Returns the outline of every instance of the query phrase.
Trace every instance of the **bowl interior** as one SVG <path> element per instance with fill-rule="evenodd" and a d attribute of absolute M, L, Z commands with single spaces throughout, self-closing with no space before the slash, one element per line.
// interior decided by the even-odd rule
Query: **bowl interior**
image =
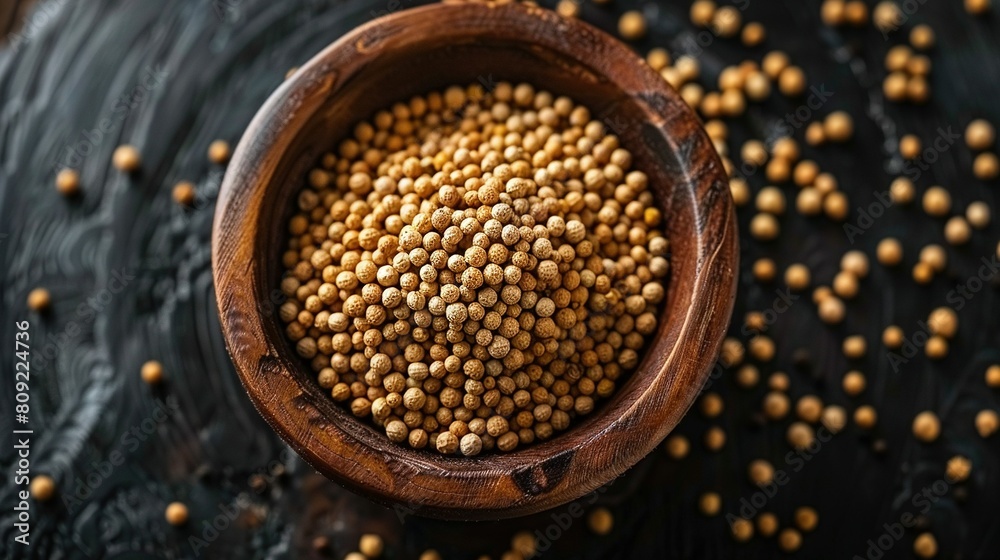
<path fill-rule="evenodd" d="M 719 287 L 702 291 L 703 275 L 718 253 L 735 252 L 728 196 L 718 159 L 692 113 L 656 74 L 625 46 L 605 47 L 608 37 L 582 24 L 516 7 L 516 16 L 543 21 L 534 27 L 486 26 L 475 17 L 401 25 L 369 24 L 319 54 L 285 83 L 262 110 L 238 148 L 234 159 L 267 158 L 264 171 L 248 178 L 260 182 L 250 201 L 233 201 L 237 214 L 250 207 L 256 232 L 236 243 L 248 243 L 253 262 L 247 278 L 267 341 L 269 364 L 241 367 L 240 341 L 226 333 L 235 362 L 258 408 L 282 406 L 268 395 L 254 394 L 254 376 L 280 375 L 299 392 L 286 403 L 287 413 L 302 417 L 295 427 L 286 425 L 275 414 L 263 414 L 282 435 L 321 472 L 386 501 L 397 501 L 403 496 L 419 496 L 425 513 L 447 516 L 448 510 L 497 517 L 553 506 L 590 492 L 620 474 L 659 443 L 686 412 L 704 380 L 728 321 L 734 284 L 732 266 L 723 270 Z M 499 81 L 527 83 L 586 105 L 633 154 L 635 168 L 647 173 L 671 246 L 667 298 L 657 331 L 638 368 L 597 410 L 555 437 L 509 453 L 466 458 L 446 457 L 390 443 L 381 432 L 334 402 L 295 353 L 277 314 L 266 309 L 282 274 L 281 255 L 287 243 L 287 223 L 308 170 L 356 125 L 392 103 L 448 86 L 478 83 L 489 89 Z M 346 456 L 359 450 L 389 464 L 388 470 L 407 478 L 402 484 L 388 475 L 363 475 L 365 459 L 348 460 Z M 447 479 L 457 477 L 493 486 L 493 495 L 474 499 L 448 487 Z M 511 473 L 515 488 L 500 487 L 492 481 L 500 473 Z M 237 186 L 224 185 L 220 213 L 230 204 Z M 626 443 L 629 432 L 645 422 L 643 441 Z M 226 317 L 226 302 L 219 300 L 224 324 L 244 321 Z M 225 230 L 231 217 L 219 215 L 215 229 Z M 233 175 L 257 169 L 251 160 Z M 580 470 L 564 481 L 575 460 Z M 692 321 L 692 308 L 702 314 Z"/>

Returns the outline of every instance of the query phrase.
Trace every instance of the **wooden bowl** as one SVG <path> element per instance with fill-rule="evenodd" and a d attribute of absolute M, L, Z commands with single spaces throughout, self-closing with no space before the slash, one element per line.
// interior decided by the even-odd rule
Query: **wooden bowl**
<path fill-rule="evenodd" d="M 278 434 L 322 474 L 386 504 L 400 504 L 416 514 L 455 519 L 503 518 L 537 512 L 582 497 L 619 476 L 653 450 L 677 424 L 697 396 L 712 367 L 728 324 L 734 298 L 738 255 L 737 233 L 727 179 L 720 161 L 695 115 L 671 88 L 628 47 L 592 27 L 540 8 L 517 4 L 465 3 L 429 5 L 386 16 L 360 27 L 322 51 L 279 87 L 253 119 L 233 155 L 217 203 L 212 243 L 214 279 L 223 332 L 237 370 L 254 404 Z M 556 437 L 509 453 L 466 458 L 444 456 L 392 443 L 366 420 L 357 420 L 322 389 L 286 338 L 276 310 L 287 224 L 307 170 L 358 122 L 396 101 L 448 85 L 522 80 L 587 105 L 633 153 L 636 168 L 646 172 L 664 216 L 672 250 L 667 302 L 657 331 L 638 369 L 596 411 Z"/>

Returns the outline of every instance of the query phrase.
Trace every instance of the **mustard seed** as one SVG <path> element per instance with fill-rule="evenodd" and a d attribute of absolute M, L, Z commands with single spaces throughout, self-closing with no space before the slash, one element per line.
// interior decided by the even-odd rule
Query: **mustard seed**
<path fill-rule="evenodd" d="M 795 422 L 789 426 L 787 433 L 787 439 L 789 444 L 795 449 L 800 450 L 807 448 L 814 442 L 814 432 L 811 426 L 803 422 Z"/>
<path fill-rule="evenodd" d="M 945 476 L 951 483 L 960 482 L 968 479 L 972 466 L 971 461 L 965 457 L 961 456 L 954 456 L 947 462 L 946 467 Z"/>
<path fill-rule="evenodd" d="M 844 111 L 837 111 L 828 115 L 823 123 L 825 136 L 828 141 L 840 143 L 845 142 L 852 137 L 854 128 L 853 121 L 849 114 Z"/>
<path fill-rule="evenodd" d="M 987 150 L 993 146 L 996 138 L 995 130 L 992 124 L 983 119 L 972 120 L 966 128 L 964 136 L 965 142 L 970 149 L 978 151 Z"/>
<path fill-rule="evenodd" d="M 76 195 L 79 191 L 79 175 L 77 171 L 73 169 L 66 168 L 59 171 L 56 177 L 55 183 L 57 191 L 64 196 L 69 197 Z"/>
<path fill-rule="evenodd" d="M 878 243 L 876 250 L 877 261 L 886 266 L 896 266 L 902 261 L 903 255 L 903 251 L 902 246 L 899 241 L 894 238 L 885 238 Z"/>
<path fill-rule="evenodd" d="M 794 264 L 785 269 L 785 284 L 794 291 L 800 292 L 809 287 L 810 276 L 809 269 L 805 264 Z"/>
<path fill-rule="evenodd" d="M 982 438 L 987 438 L 994 434 L 1000 427 L 1000 416 L 994 410 L 984 409 L 977 414 L 974 422 L 977 431 Z"/>
<path fill-rule="evenodd" d="M 167 507 L 165 511 L 165 518 L 170 525 L 179 526 L 185 524 L 188 519 L 188 508 L 183 503 L 177 502 L 172 502 Z"/>
<path fill-rule="evenodd" d="M 30 494 L 35 500 L 42 501 L 47 501 L 54 497 L 56 490 L 56 485 L 54 479 L 47 475 L 41 474 L 33 477 L 30 482 L 29 487 Z"/>
<path fill-rule="evenodd" d="M 725 445 L 726 439 L 725 431 L 718 427 L 713 427 L 708 429 L 705 434 L 705 447 L 711 451 L 719 451 Z"/>
<path fill-rule="evenodd" d="M 509 452 L 562 431 L 613 393 L 619 380 L 638 366 L 645 341 L 657 331 L 657 312 L 666 297 L 663 281 L 669 271 L 670 243 L 661 230 L 665 218 L 655 204 L 646 175 L 631 168 L 632 156 L 586 108 L 527 85 L 501 84 L 489 94 L 458 87 L 418 98 L 425 111 L 384 110 L 357 126 L 334 152 L 308 173 L 288 228 L 290 234 L 281 289 L 289 298 L 279 312 L 289 338 L 315 371 L 319 384 L 358 417 L 369 417 L 393 441 L 446 454 L 477 455 L 487 451 Z M 697 62 L 681 57 L 672 68 L 689 80 L 697 75 Z M 651 65 L 667 67 L 666 51 L 649 55 Z M 709 126 L 716 137 L 725 138 L 726 126 L 720 122 Z M 397 134 L 391 145 L 378 138 L 388 130 Z M 571 139 L 565 147 L 551 139 Z"/>
<path fill-rule="evenodd" d="M 140 371 L 141 377 L 146 384 L 154 385 L 160 383 L 163 378 L 163 369 L 161 363 L 154 360 L 150 360 L 143 364 Z"/>
<path fill-rule="evenodd" d="M 818 514 L 814 508 L 808 507 L 800 507 L 795 510 L 794 515 L 795 523 L 802 532 L 810 532 L 814 530 L 818 524 Z"/>
<path fill-rule="evenodd" d="M 850 396 L 856 396 L 864 391 L 866 384 L 865 377 L 861 372 L 855 371 L 851 371 L 846 374 L 845 375 L 842 383 L 844 392 Z"/>
<path fill-rule="evenodd" d="M 919 24 L 912 29 L 909 36 L 910 43 L 915 49 L 923 51 L 931 49 L 935 43 L 935 35 L 933 30 L 928 24 Z"/>
<path fill-rule="evenodd" d="M 30 310 L 41 313 L 47 311 L 51 304 L 51 296 L 48 290 L 44 288 L 35 288 L 27 295 L 27 306 Z"/>
<path fill-rule="evenodd" d="M 373 534 L 365 534 L 360 537 L 358 549 L 364 556 L 370 559 L 380 557 L 384 548 L 383 540 L 379 535 Z"/>
<path fill-rule="evenodd" d="M 911 160 L 916 159 L 920 155 L 922 148 L 920 140 L 916 135 L 909 134 L 902 137 L 899 142 L 899 150 L 901 155 L 904 159 Z"/>
<path fill-rule="evenodd" d="M 1000 387 L 1000 364 L 993 364 L 988 367 L 985 374 L 985 381 L 987 385 L 992 388 Z"/>
<path fill-rule="evenodd" d="M 854 420 L 859 428 L 867 430 L 873 428 L 877 421 L 877 414 L 874 408 L 869 405 L 864 405 L 856 408 L 854 415 Z"/>
<path fill-rule="evenodd" d="M 134 146 L 128 145 L 123 145 L 116 148 L 113 154 L 112 161 L 113 165 L 119 170 L 126 173 L 130 173 L 138 170 L 141 164 L 141 158 L 139 152 Z"/>
<path fill-rule="evenodd" d="M 938 549 L 936 540 L 932 534 L 928 533 L 922 533 L 915 538 L 913 546 L 914 552 L 918 557 L 926 559 L 936 557 Z M 970 0 L 966 0 L 967 6 Z"/>
<path fill-rule="evenodd" d="M 846 411 L 842 407 L 835 405 L 831 405 L 824 408 L 821 418 L 821 422 L 824 427 L 832 433 L 836 434 L 843 430 L 846 425 L 847 421 Z"/>
<path fill-rule="evenodd" d="M 757 485 L 762 485 L 769 484 L 773 480 L 775 471 L 772 464 L 765 460 L 759 459 L 751 462 L 748 467 L 748 476 L 751 482 Z"/>
<path fill-rule="evenodd" d="M 631 41 L 640 39 L 646 35 L 646 21 L 641 12 L 635 11 L 628 11 L 623 14 L 619 20 L 618 25 L 619 34 L 625 39 Z"/>
<path fill-rule="evenodd" d="M 779 526 L 778 520 L 775 514 L 769 512 L 765 512 L 757 515 L 757 529 L 763 537 L 770 537 L 777 533 Z"/>
<path fill-rule="evenodd" d="M 693 2 L 689 11 L 689 17 L 692 24 L 701 27 L 708 27 L 712 21 L 717 7 L 715 2 L 711 0 L 697 0 Z"/>
<path fill-rule="evenodd" d="M 738 542 L 748 542 L 753 536 L 754 530 L 752 522 L 744 518 L 737 518 L 731 522 L 731 531 L 734 539 Z"/>
<path fill-rule="evenodd" d="M 703 515 L 711 517 L 717 515 L 721 509 L 721 498 L 719 494 L 713 492 L 709 492 L 702 495 L 699 499 L 699 510 Z"/>
<path fill-rule="evenodd" d="M 215 140 L 210 144 L 207 152 L 209 160 L 213 163 L 221 165 L 227 163 L 230 157 L 230 147 L 227 141 L 221 140 Z"/>
<path fill-rule="evenodd" d="M 793 552 L 797 550 L 801 547 L 802 541 L 801 533 L 793 528 L 785 528 L 780 533 L 778 539 L 779 547 L 786 552 Z M 852 1 L 849 5 L 854 4 Z"/>
<path fill-rule="evenodd" d="M 176 203 L 182 206 L 190 206 L 195 201 L 195 188 L 193 184 L 187 181 L 181 181 L 174 186 L 172 193 L 172 197 Z"/>
<path fill-rule="evenodd" d="M 986 181 L 996 179 L 1000 174 L 1000 160 L 995 153 L 982 153 L 976 156 L 973 163 L 973 172 L 977 179 Z"/>
<path fill-rule="evenodd" d="M 763 25 L 757 22 L 750 22 L 745 25 L 741 34 L 741 39 L 744 46 L 753 47 L 760 45 L 766 38 L 766 30 Z"/>
<path fill-rule="evenodd" d="M 876 27 L 885 34 L 897 28 L 902 16 L 902 12 L 896 4 L 888 0 L 883 0 L 876 5 L 872 15 L 872 20 Z"/>
<path fill-rule="evenodd" d="M 589 529 L 595 534 L 602 536 L 609 534 L 613 528 L 614 520 L 610 511 L 606 508 L 602 507 L 598 507 L 591 511 L 588 516 L 587 521 Z"/>
<path fill-rule="evenodd" d="M 936 415 L 930 411 L 925 411 L 918 414 L 914 419 L 912 428 L 915 436 L 920 440 L 926 443 L 936 440 L 940 433 L 940 423 Z"/>
<path fill-rule="evenodd" d="M 665 447 L 671 458 L 679 460 L 686 457 L 690 448 L 690 444 L 685 436 L 678 434 L 670 436 L 666 441 Z"/>

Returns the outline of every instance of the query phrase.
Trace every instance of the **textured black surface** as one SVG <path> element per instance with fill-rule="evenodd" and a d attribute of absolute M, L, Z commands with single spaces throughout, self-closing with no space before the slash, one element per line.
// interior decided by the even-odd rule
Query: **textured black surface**
<path fill-rule="evenodd" d="M 211 284 L 209 238 L 215 196 L 224 168 L 207 163 L 204 150 L 217 137 L 236 143 L 253 114 L 286 73 L 352 27 L 378 14 L 415 5 L 417 1 L 109 0 L 48 0 L 0 52 L 0 260 L 2 264 L 0 422 L 0 556 L 15 558 L 340 558 L 355 548 L 360 533 L 377 532 L 387 540 L 386 558 L 415 558 L 428 547 L 450 558 L 499 557 L 516 531 L 555 528 L 571 508 L 506 522 L 467 524 L 433 521 L 371 504 L 312 473 L 258 417 L 234 374 L 219 331 Z M 972 419 L 980 409 L 998 407 L 997 395 L 982 382 L 987 364 L 1000 362 L 1000 317 L 995 280 L 959 310 L 960 328 L 947 359 L 933 363 L 920 356 L 893 371 L 878 340 L 883 327 L 894 322 L 911 335 L 933 307 L 949 304 L 946 293 L 975 274 L 981 258 L 995 255 L 999 227 L 976 233 L 968 246 L 949 250 L 949 271 L 924 288 L 911 283 L 908 272 L 921 245 L 942 241 L 943 222 L 912 208 L 891 208 L 853 245 L 872 255 L 878 239 L 891 235 L 905 240 L 905 266 L 895 271 L 874 265 L 843 326 L 823 326 L 805 295 L 770 326 L 778 356 L 760 372 L 785 371 L 792 377 L 791 397 L 813 393 L 852 412 L 861 403 L 874 405 L 880 422 L 870 434 L 849 426 L 806 460 L 787 456 L 786 424 L 758 421 L 765 386 L 739 390 L 728 372 L 710 386 L 725 397 L 726 412 L 710 422 L 694 410 L 678 429 L 692 441 L 692 454 L 678 463 L 658 452 L 594 498 L 616 515 L 613 535 L 596 538 L 577 520 L 543 556 L 554 558 L 754 558 L 780 556 L 774 538 L 734 544 L 723 516 L 707 519 L 696 511 L 700 493 L 718 491 L 729 514 L 755 493 L 745 474 L 748 461 L 765 457 L 790 479 L 764 507 L 789 525 L 793 509 L 806 504 L 819 510 L 819 528 L 805 536 L 798 558 L 851 558 L 913 506 L 912 497 L 942 479 L 945 460 L 960 453 L 974 462 L 970 481 L 949 487 L 925 517 L 944 558 L 1000 558 L 1000 521 L 995 514 L 1000 456 L 996 442 L 976 435 Z M 972 19 L 957 2 L 925 2 L 887 42 L 876 29 L 834 31 L 819 25 L 819 2 L 742 2 L 745 19 L 765 22 L 770 36 L 764 46 L 747 51 L 734 40 L 715 39 L 701 56 L 704 80 L 712 84 L 720 68 L 780 47 L 805 69 L 810 82 L 835 93 L 810 118 L 847 108 L 855 117 L 857 134 L 850 144 L 804 151 L 838 178 L 853 207 L 869 204 L 903 168 L 894 146 L 902 133 L 917 133 L 929 145 L 940 128 L 961 131 L 974 116 L 1000 122 L 997 18 Z M 816 283 L 829 283 L 849 243 L 839 223 L 787 213 L 776 243 L 742 242 L 744 269 L 733 334 L 746 311 L 770 309 L 778 287 L 752 283 L 748 266 L 760 256 L 810 265 Z M 15 462 L 12 446 L 14 321 L 32 322 L 31 471 L 53 475 L 60 489 L 55 501 L 32 505 L 31 547 L 14 544 Z M 925 107 L 885 105 L 881 98 L 882 57 L 913 23 L 933 23 L 938 36 L 931 82 L 934 100 Z M 958 141 L 916 180 L 919 193 L 932 184 L 947 185 L 958 211 L 975 199 L 997 205 L 997 184 L 973 180 L 969 151 Z M 637 49 L 664 46 L 679 54 L 696 46 L 684 4 L 640 4 L 650 20 L 650 34 Z M 781 120 L 801 104 L 776 96 L 732 122 L 730 139 L 778 136 Z M 942 438 L 930 446 L 913 440 L 909 427 L 916 412 L 934 409 L 943 420 Z M 130 179 L 109 166 L 114 146 L 128 142 L 141 148 L 143 171 Z M 55 171 L 67 161 L 81 172 L 82 196 L 66 201 L 52 187 Z M 608 6 L 583 5 L 583 18 L 611 31 L 620 12 L 638 3 L 618 0 Z M 853 400 L 842 393 L 839 379 L 852 366 L 868 374 L 869 389 Z M 184 210 L 171 201 L 171 187 L 179 180 L 194 181 L 199 193 L 194 209 Z M 44 317 L 25 309 L 26 293 L 43 285 L 53 294 L 53 309 Z M 839 351 L 847 334 L 865 334 L 869 357 L 853 365 Z M 168 381 L 152 390 L 137 373 L 148 358 L 163 361 Z M 162 518 L 167 502 L 187 502 L 191 515 L 188 525 L 173 529 Z M 720 453 L 707 452 L 700 441 L 711 424 L 725 428 L 729 441 Z M 912 558 L 913 531 L 907 531 L 885 558 Z M 215 534 L 205 526 L 226 509 L 236 518 Z M 749 177 L 754 192 L 766 183 L 760 172 Z M 19 3 L 6 0 L 2 14 L 17 13 Z M 753 211 L 739 210 L 743 233 Z M 325 551 L 312 548 L 316 537 L 328 539 Z"/>

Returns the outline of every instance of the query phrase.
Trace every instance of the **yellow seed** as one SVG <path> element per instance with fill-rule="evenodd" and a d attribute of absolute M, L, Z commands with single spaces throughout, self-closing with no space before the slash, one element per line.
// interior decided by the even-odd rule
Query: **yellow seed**
<path fill-rule="evenodd" d="M 886 266 L 893 266 L 897 265 L 902 261 L 903 255 L 903 248 L 899 241 L 894 238 L 885 238 L 878 243 L 876 250 L 877 261 Z"/>
<path fill-rule="evenodd" d="M 49 291 L 44 288 L 35 288 L 27 295 L 27 306 L 30 310 L 38 312 L 43 312 L 47 311 L 51 304 L 51 297 Z"/>
<path fill-rule="evenodd" d="M 977 431 L 982 438 L 987 438 L 994 434 L 1000 426 L 1000 417 L 994 410 L 984 409 L 978 413 L 975 419 L 975 426 Z"/>
<path fill-rule="evenodd" d="M 933 30 L 928 24 L 921 24 L 916 26 L 911 30 L 909 38 L 911 44 L 915 49 L 924 51 L 933 48 L 935 41 L 935 35 Z"/>
<path fill-rule="evenodd" d="M 376 534 L 365 534 L 360 537 L 358 550 L 366 557 L 370 559 L 379 557 L 382 554 L 384 546 L 382 538 Z"/>
<path fill-rule="evenodd" d="M 175 526 L 179 526 L 185 524 L 188 519 L 188 508 L 183 503 L 177 502 L 172 502 L 167 507 L 165 511 L 165 517 L 168 523 Z"/>
<path fill-rule="evenodd" d="M 79 189 L 79 175 L 77 171 L 73 169 L 66 168 L 59 171 L 56 177 L 56 187 L 59 193 L 65 196 L 69 197 L 78 193 Z"/>
<path fill-rule="evenodd" d="M 913 546 L 914 552 L 918 557 L 926 559 L 936 557 L 938 549 L 936 540 L 931 533 L 922 533 L 915 538 Z M 966 0 L 967 5 L 970 0 Z"/>
<path fill-rule="evenodd" d="M 853 134 L 853 121 L 849 114 L 844 111 L 837 111 L 828 115 L 824 121 L 824 128 L 825 136 L 829 141 L 836 142 L 845 142 L 851 138 Z"/>
<path fill-rule="evenodd" d="M 813 531 L 818 524 L 818 514 L 814 508 L 808 507 L 800 507 L 795 510 L 794 515 L 795 523 L 802 531 L 807 532 Z"/>
<path fill-rule="evenodd" d="M 141 164 L 141 158 L 139 152 L 134 146 L 128 145 L 121 145 L 114 151 L 112 160 L 113 164 L 118 170 L 128 173 L 138 170 Z"/>
<path fill-rule="evenodd" d="M 706 27 L 711 23 L 717 8 L 715 2 L 711 0 L 696 0 L 692 5 L 689 12 L 689 16 L 692 23 L 697 26 Z"/>
<path fill-rule="evenodd" d="M 766 30 L 762 24 L 755 22 L 750 22 L 744 27 L 741 35 L 741 39 L 744 45 L 748 47 L 752 47 L 760 45 L 766 38 Z"/>
<path fill-rule="evenodd" d="M 760 213 L 751 218 L 750 229 L 751 235 L 755 238 L 762 241 L 769 241 L 775 239 L 780 232 L 780 225 L 773 215 L 765 213 Z"/>
<path fill-rule="evenodd" d="M 968 147 L 973 150 L 985 150 L 991 148 L 995 141 L 995 130 L 992 124 L 984 119 L 977 119 L 969 123 L 965 131 L 965 141 Z"/>
<path fill-rule="evenodd" d="M 777 517 L 772 513 L 766 512 L 758 515 L 757 520 L 757 528 L 763 537 L 769 537 L 774 535 L 778 531 L 779 525 Z"/>
<path fill-rule="evenodd" d="M 789 66 L 782 70 L 778 78 L 778 89 L 784 95 L 790 97 L 795 97 L 801 95 L 805 90 L 807 84 L 805 75 L 801 68 L 794 66 Z"/>
<path fill-rule="evenodd" d="M 902 344 L 904 340 L 904 334 L 901 328 L 895 325 L 889 325 L 883 332 L 882 337 L 882 341 L 885 346 L 890 349 L 898 349 Z"/>
<path fill-rule="evenodd" d="M 914 419 L 912 429 L 915 436 L 920 440 L 924 442 L 931 442 L 937 439 L 940 433 L 940 422 L 935 414 L 930 411 L 925 411 L 918 414 Z"/>
<path fill-rule="evenodd" d="M 975 157 L 973 165 L 973 172 L 976 177 L 981 180 L 992 180 L 1000 176 L 1000 161 L 996 154 L 987 152 L 979 154 Z"/>
<path fill-rule="evenodd" d="M 899 143 L 899 150 L 902 157 L 909 160 L 912 160 L 918 157 L 922 148 L 920 140 L 916 135 L 911 134 L 902 136 Z"/>
<path fill-rule="evenodd" d="M 939 186 L 933 186 L 925 192 L 922 203 L 924 211 L 931 216 L 940 217 L 946 215 L 951 210 L 951 198 L 949 192 L 945 189 Z"/>
<path fill-rule="evenodd" d="M 172 197 L 176 203 L 182 206 L 188 206 L 192 205 L 195 199 L 195 188 L 193 184 L 187 181 L 182 181 L 176 184 L 172 192 Z"/>
<path fill-rule="evenodd" d="M 803 264 L 793 264 L 786 269 L 785 276 L 785 281 L 791 290 L 796 291 L 802 291 L 809 287 L 811 276 L 809 269 Z"/>
<path fill-rule="evenodd" d="M 970 476 L 972 465 L 970 460 L 962 456 L 954 456 L 947 462 L 946 469 L 946 477 L 951 483 L 965 481 Z"/>
<path fill-rule="evenodd" d="M 230 148 L 228 143 L 223 140 L 216 140 L 211 143 L 208 149 L 208 158 L 213 163 L 220 164 L 225 164 L 230 159 Z"/>
<path fill-rule="evenodd" d="M 33 477 L 30 482 L 29 489 L 31 495 L 35 500 L 42 501 L 48 501 L 55 495 L 56 489 L 55 481 L 48 475 L 41 474 Z"/>
<path fill-rule="evenodd" d="M 962 245 L 968 242 L 971 237 L 971 230 L 969 225 L 963 216 L 954 216 L 945 223 L 944 235 L 947 241 L 953 245 Z"/>
<path fill-rule="evenodd" d="M 797 530 L 790 528 L 785 528 L 780 533 L 778 539 L 779 547 L 786 552 L 793 552 L 799 549 L 802 543 L 802 536 Z"/>
<path fill-rule="evenodd" d="M 688 455 L 690 444 L 685 436 L 677 434 L 669 437 L 666 442 L 665 446 L 668 453 L 673 459 L 681 459 Z"/>
<path fill-rule="evenodd" d="M 141 377 L 146 384 L 154 385 L 160 383 L 163 378 L 163 368 L 159 361 L 151 360 L 143 364 L 140 371 Z"/>
<path fill-rule="evenodd" d="M 628 11 L 623 14 L 619 20 L 618 25 L 619 34 L 626 40 L 637 40 L 642 38 L 646 33 L 646 21 L 641 12 L 635 11 Z"/>
<path fill-rule="evenodd" d="M 707 516 L 714 516 L 718 514 L 721 508 L 721 498 L 718 493 L 710 492 L 702 495 L 699 500 L 699 509 L 701 513 Z"/>
<path fill-rule="evenodd" d="M 871 429 L 877 423 L 877 414 L 874 408 L 869 405 L 865 405 L 858 407 L 855 411 L 854 420 L 860 429 Z"/>
<path fill-rule="evenodd" d="M 1000 364 L 993 364 L 987 368 L 985 375 L 985 381 L 987 385 L 992 388 L 1000 387 Z"/>
<path fill-rule="evenodd" d="M 738 542 L 747 542 L 752 538 L 754 531 L 753 524 L 749 520 L 742 518 L 737 518 L 731 524 L 731 531 L 734 539 Z"/>
<path fill-rule="evenodd" d="M 606 508 L 602 507 L 598 507 L 591 511 L 588 517 L 588 528 L 594 533 L 601 536 L 609 534 L 613 527 L 614 520 L 610 511 Z"/>
<path fill-rule="evenodd" d="M 964 0 L 964 7 L 967 12 L 973 15 L 982 15 L 988 13 L 991 8 L 991 0 Z"/>

